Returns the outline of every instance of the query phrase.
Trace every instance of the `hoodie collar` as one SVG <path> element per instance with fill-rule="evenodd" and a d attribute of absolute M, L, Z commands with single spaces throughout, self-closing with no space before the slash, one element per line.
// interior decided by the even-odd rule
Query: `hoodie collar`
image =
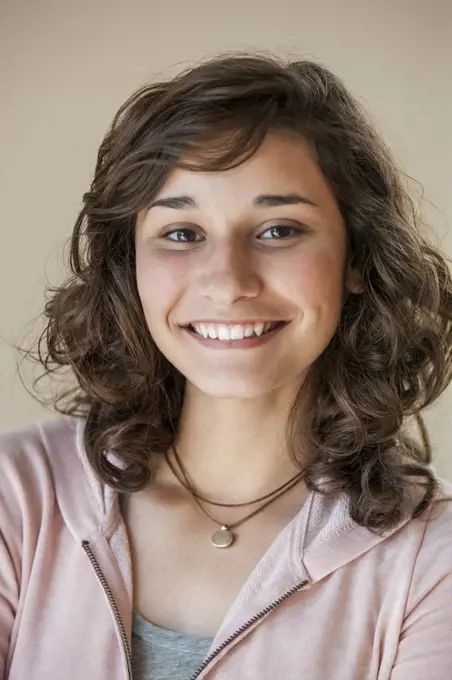
<path fill-rule="evenodd" d="M 120 519 L 118 499 L 118 493 L 98 478 L 87 458 L 83 441 L 86 418 L 66 415 L 58 419 L 43 421 L 38 425 L 52 468 L 52 473 L 57 501 L 65 523 L 77 541 L 95 539 L 99 534 L 109 539 L 113 533 Z M 74 448 L 76 455 L 74 459 Z"/>

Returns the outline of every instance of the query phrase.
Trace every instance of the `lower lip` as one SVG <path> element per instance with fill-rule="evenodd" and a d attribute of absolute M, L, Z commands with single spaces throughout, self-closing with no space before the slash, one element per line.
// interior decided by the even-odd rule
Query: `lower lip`
<path fill-rule="evenodd" d="M 263 345 L 267 343 L 286 327 L 287 323 L 284 323 L 265 334 L 259 337 L 255 336 L 248 338 L 232 340 L 221 340 L 209 338 L 205 338 L 189 328 L 185 327 L 182 329 L 201 344 L 207 347 L 215 349 L 244 349 L 256 347 Z"/>

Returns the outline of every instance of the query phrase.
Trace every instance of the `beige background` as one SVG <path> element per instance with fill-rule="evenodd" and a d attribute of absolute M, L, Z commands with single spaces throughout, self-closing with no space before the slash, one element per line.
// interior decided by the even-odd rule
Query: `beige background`
<path fill-rule="evenodd" d="M 225 50 L 246 49 L 275 50 L 278 54 L 317 58 L 339 74 L 372 112 L 374 120 L 408 173 L 420 182 L 425 192 L 423 208 L 446 251 L 451 254 L 452 176 L 452 82 L 452 0 L 222 0 L 122 0 L 0 0 L 0 68 L 2 103 L 0 108 L 1 190 L 0 295 L 0 428 L 7 429 L 54 415 L 32 399 L 15 373 L 15 355 L 10 345 L 43 308 L 45 284 L 57 285 L 64 274 L 65 241 L 68 237 L 92 175 L 98 145 L 117 108 L 133 90 L 148 80 L 172 74 L 196 60 Z M 441 399 L 425 414 L 436 456 L 438 472 L 452 480 L 451 420 L 452 389 L 448 389 Z"/>

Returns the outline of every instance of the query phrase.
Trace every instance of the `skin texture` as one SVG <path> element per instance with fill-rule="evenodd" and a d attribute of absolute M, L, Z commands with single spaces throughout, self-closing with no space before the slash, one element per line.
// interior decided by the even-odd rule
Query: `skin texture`
<path fill-rule="evenodd" d="M 298 471 L 285 448 L 284 435 L 288 409 L 303 380 L 305 371 L 327 346 L 338 325 L 345 289 L 358 291 L 359 283 L 355 273 L 346 269 L 346 229 L 330 189 L 306 145 L 300 138 L 271 134 L 253 157 L 233 170 L 211 173 L 174 169 L 155 200 L 188 194 L 199 206 L 180 209 L 158 206 L 139 213 L 136 225 L 137 284 L 149 330 L 161 351 L 186 378 L 186 388 L 176 447 L 199 493 L 223 503 L 248 502 L 280 486 Z M 131 495 L 124 511 L 132 552 L 135 609 L 145 618 L 162 627 L 193 635 L 214 635 L 246 579 L 281 530 L 296 515 L 308 496 L 302 482 L 237 529 L 237 540 L 230 549 L 216 550 L 209 539 L 218 527 L 199 510 L 190 494 L 177 482 L 162 457 L 155 479 L 147 489 Z M 265 346 L 243 350 L 216 350 L 203 347 L 181 329 L 180 325 L 205 318 L 288 320 L 289 324 Z M 316 205 L 302 203 L 267 207 L 252 205 L 257 194 L 294 194 L 305 196 Z M 220 508 L 208 506 L 208 510 L 220 523 L 231 524 L 257 508 Z M 173 241 L 161 237 L 176 228 L 191 230 L 169 236 Z M 300 229 L 300 234 L 288 229 L 269 230 L 278 225 Z"/>

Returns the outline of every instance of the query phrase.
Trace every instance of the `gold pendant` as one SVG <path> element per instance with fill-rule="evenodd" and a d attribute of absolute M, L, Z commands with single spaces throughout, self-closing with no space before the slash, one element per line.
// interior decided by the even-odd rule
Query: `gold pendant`
<path fill-rule="evenodd" d="M 217 548 L 227 548 L 231 546 L 234 541 L 235 535 L 228 529 L 227 525 L 222 525 L 220 530 L 216 531 L 212 536 L 212 544 Z"/>

